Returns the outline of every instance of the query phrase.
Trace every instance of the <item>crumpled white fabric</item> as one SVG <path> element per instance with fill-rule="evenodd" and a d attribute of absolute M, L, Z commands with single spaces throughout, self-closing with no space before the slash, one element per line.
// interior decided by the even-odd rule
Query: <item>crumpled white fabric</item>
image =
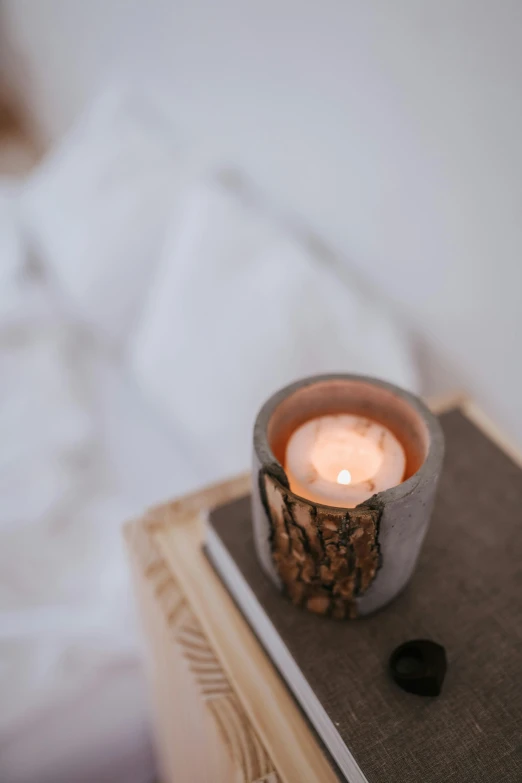
<path fill-rule="evenodd" d="M 149 505 L 196 487 L 201 479 L 176 435 L 150 408 L 117 358 L 137 316 L 159 253 L 171 204 L 202 161 L 195 151 L 174 141 L 172 129 L 154 101 L 114 82 L 24 182 L 0 180 L 0 601 L 0 782 L 5 783 L 64 783 L 84 781 L 141 783 L 154 777 L 145 694 L 120 525 Z"/>
<path fill-rule="evenodd" d="M 0 550 L 0 780 L 4 783 L 68 783 L 72 780 L 148 781 L 153 769 L 143 683 L 121 534 L 121 522 L 137 513 L 136 504 L 121 491 L 115 479 L 100 426 L 97 394 L 91 386 L 91 369 L 99 349 L 94 340 L 61 312 L 58 300 L 42 269 L 32 258 L 19 221 L 18 189 L 10 182 L 0 188 Z M 114 725 L 102 736 L 100 726 L 110 718 Z"/>
<path fill-rule="evenodd" d="M 81 319 L 103 340 L 116 347 L 123 344 L 137 317 L 161 248 L 168 214 L 172 203 L 198 164 L 199 157 L 175 141 L 172 129 L 153 101 L 114 82 L 99 96 L 70 131 L 45 158 L 24 184 L 21 194 L 25 224 L 39 255 L 52 273 L 64 305 L 77 321 Z"/>

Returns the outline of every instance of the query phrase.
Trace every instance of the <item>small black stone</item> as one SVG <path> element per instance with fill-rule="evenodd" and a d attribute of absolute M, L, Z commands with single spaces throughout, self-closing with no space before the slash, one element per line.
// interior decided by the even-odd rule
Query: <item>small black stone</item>
<path fill-rule="evenodd" d="M 447 667 L 446 655 L 444 647 L 430 640 L 413 640 L 405 643 L 396 648 L 391 655 L 389 661 L 390 673 L 397 684 L 404 690 L 417 695 L 434 697 L 440 694 Z"/>

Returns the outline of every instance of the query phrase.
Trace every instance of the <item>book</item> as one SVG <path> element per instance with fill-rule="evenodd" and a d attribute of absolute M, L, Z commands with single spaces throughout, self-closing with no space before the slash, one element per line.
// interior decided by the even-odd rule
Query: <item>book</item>
<path fill-rule="evenodd" d="M 207 555 L 296 699 L 343 776 L 351 783 L 478 783 L 522 781 L 522 470 L 459 409 L 440 416 L 446 439 L 446 459 L 431 524 L 414 575 L 403 593 L 385 608 L 367 618 L 339 621 L 315 615 L 292 605 L 263 573 L 255 553 L 248 496 L 213 510 L 209 516 L 206 543 Z M 399 643 L 418 638 L 432 639 L 445 647 L 449 666 L 441 694 L 435 698 L 415 696 L 400 689 L 388 674 L 388 658 Z"/>

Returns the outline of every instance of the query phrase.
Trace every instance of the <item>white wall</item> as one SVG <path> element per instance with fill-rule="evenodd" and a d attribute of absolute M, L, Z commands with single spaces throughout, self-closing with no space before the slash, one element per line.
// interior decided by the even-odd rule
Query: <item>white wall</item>
<path fill-rule="evenodd" d="M 5 17 L 28 67 L 35 103 L 50 137 L 59 135 L 94 91 L 114 70 L 162 90 L 182 131 L 205 139 L 221 156 L 242 165 L 274 201 L 306 219 L 328 239 L 412 321 L 501 425 L 522 444 L 522 354 L 522 226 L 522 4 L 517 0 L 393 0 L 249 0 L 157 0 L 153 3 L 134 0 L 4 0 Z"/>

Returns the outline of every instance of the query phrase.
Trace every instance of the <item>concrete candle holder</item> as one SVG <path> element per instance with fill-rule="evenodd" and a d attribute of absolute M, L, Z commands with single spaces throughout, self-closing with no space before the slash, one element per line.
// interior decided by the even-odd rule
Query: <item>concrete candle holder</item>
<path fill-rule="evenodd" d="M 388 383 L 370 378 L 344 374 L 312 377 L 295 383 L 274 394 L 259 411 L 254 431 L 252 511 L 256 548 L 263 569 L 292 602 L 311 611 L 341 619 L 365 615 L 379 609 L 395 597 L 410 579 L 428 526 L 444 454 L 444 439 L 438 420 L 417 397 Z M 405 474 L 401 483 L 372 495 L 353 509 L 322 504 L 296 494 L 291 489 L 285 466 L 286 447 L 293 433 L 312 418 L 351 413 L 378 423 L 389 430 L 402 445 L 405 455 Z"/>

